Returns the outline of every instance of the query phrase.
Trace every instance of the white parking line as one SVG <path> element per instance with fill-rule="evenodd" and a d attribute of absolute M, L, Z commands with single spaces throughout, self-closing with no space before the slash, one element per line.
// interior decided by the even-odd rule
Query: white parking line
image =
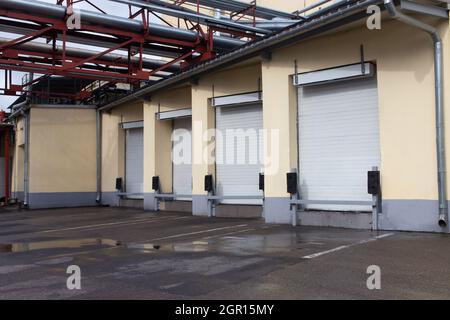
<path fill-rule="evenodd" d="M 164 221 L 168 221 L 186 219 L 189 217 L 181 217 L 170 219 L 172 218 L 167 217 L 165 218 L 155 218 L 147 219 L 135 220 L 116 222 L 107 223 L 94 225 L 88 225 L 76 227 L 59 229 L 55 229 L 43 231 L 38 232 L 41 233 L 51 233 L 67 231 L 82 230 L 92 230 L 100 228 L 116 226 L 125 226 L 143 223 L 150 223 Z"/>
<path fill-rule="evenodd" d="M 246 229 L 238 231 L 231 232 L 223 234 L 215 235 L 203 238 L 204 240 L 208 240 L 211 239 L 224 237 L 225 238 L 233 238 L 231 237 L 225 237 L 225 236 L 237 234 L 243 233 L 251 231 L 255 231 L 257 229 L 253 228 L 251 229 Z M 233 237 L 236 238 L 238 237 Z"/>
<path fill-rule="evenodd" d="M 210 229 L 195 232 L 180 234 L 174 235 L 165 237 L 157 238 L 146 241 L 147 242 L 157 241 L 162 240 L 177 238 L 181 238 L 179 237 L 194 235 L 206 233 L 210 233 L 216 231 L 225 230 L 235 228 L 247 227 L 249 225 L 245 224 L 241 224 L 243 225 L 238 225 L 226 227 Z"/>
<path fill-rule="evenodd" d="M 341 246 L 333 249 L 309 255 L 302 257 L 304 259 L 312 259 L 325 255 L 339 251 L 353 247 L 375 241 L 392 236 L 395 234 L 393 233 L 387 233 L 389 234 L 384 234 L 376 237 L 365 240 L 363 240 L 353 244 Z"/>

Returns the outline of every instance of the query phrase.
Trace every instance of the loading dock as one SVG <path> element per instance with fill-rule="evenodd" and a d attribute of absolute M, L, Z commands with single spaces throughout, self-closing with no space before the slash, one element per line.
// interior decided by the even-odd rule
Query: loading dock
<path fill-rule="evenodd" d="M 298 90 L 299 100 L 299 165 L 300 191 L 302 200 L 359 201 L 371 201 L 371 196 L 367 192 L 367 172 L 380 165 L 379 126 L 377 81 L 373 72 L 361 77 L 361 65 L 355 65 L 350 68 L 357 69 L 359 77 L 348 77 L 348 67 L 336 68 L 321 72 L 316 78 L 317 83 L 305 83 L 306 79 L 312 80 L 314 72 L 300 77 L 296 81 L 303 81 Z M 372 207 L 349 205 L 341 205 L 337 206 L 320 204 L 306 206 L 306 209 L 321 210 L 356 211 L 371 211 Z M 332 80 L 323 81 L 327 76 L 332 74 Z M 366 65 L 368 71 L 372 66 Z"/>
<path fill-rule="evenodd" d="M 171 129 L 165 134 L 170 136 L 161 139 L 160 143 L 164 144 L 172 143 L 165 156 L 163 161 L 168 161 L 170 156 L 170 172 L 167 172 L 168 166 L 164 173 L 165 178 L 161 176 L 162 172 L 153 177 L 152 187 L 155 192 L 155 210 L 171 210 L 183 212 L 192 212 L 192 110 L 189 108 L 174 109 L 169 107 L 169 111 L 156 112 L 156 120 L 162 127 Z M 167 180 L 167 176 L 172 177 Z M 160 104 L 157 109 L 160 109 Z"/>
<path fill-rule="evenodd" d="M 218 197 L 225 197 L 218 202 L 222 204 L 251 205 L 262 205 L 263 194 L 259 187 L 259 175 L 263 169 L 263 163 L 261 157 L 264 146 L 262 131 L 263 127 L 263 118 L 262 105 L 260 101 L 261 92 L 214 98 L 214 105 L 216 112 L 216 128 L 217 132 L 216 149 L 216 192 Z M 262 199 L 254 199 L 259 197 Z"/>
<path fill-rule="evenodd" d="M 172 138 L 173 142 L 172 156 L 173 164 L 173 193 L 176 195 L 183 195 L 180 197 L 176 197 L 175 200 L 182 201 L 189 201 L 193 200 L 182 196 L 192 194 L 192 117 L 188 118 L 178 118 L 173 121 L 173 127 L 174 129 Z"/>
<path fill-rule="evenodd" d="M 123 127 L 125 131 L 126 143 L 125 141 L 126 157 L 125 162 L 126 166 L 125 171 L 125 187 L 126 197 L 129 199 L 143 199 L 143 148 L 144 144 L 143 129 L 143 122 L 124 124 Z"/>

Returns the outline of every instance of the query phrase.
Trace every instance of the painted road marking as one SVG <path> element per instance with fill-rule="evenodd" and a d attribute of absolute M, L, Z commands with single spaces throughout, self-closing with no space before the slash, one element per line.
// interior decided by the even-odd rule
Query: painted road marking
<path fill-rule="evenodd" d="M 225 230 L 235 228 L 247 227 L 249 225 L 245 224 L 241 224 L 243 225 L 238 225 L 226 227 L 210 229 L 195 232 L 180 234 L 164 237 L 153 239 L 146 241 L 147 242 L 151 242 L 156 241 L 169 239 L 178 238 L 186 236 L 201 234 L 205 233 L 209 233 L 217 231 Z"/>
<path fill-rule="evenodd" d="M 113 226 L 108 226 L 92 228 L 81 230 L 84 231 L 90 231 L 107 228 L 114 228 L 118 227 L 131 226 L 136 225 L 153 223 L 158 222 L 175 221 L 179 220 L 190 219 L 187 217 L 177 217 L 179 218 L 169 219 L 151 220 L 140 222 L 135 222 L 125 223 L 121 225 Z"/>
<path fill-rule="evenodd" d="M 395 234 L 393 233 L 387 233 L 389 234 L 384 234 L 376 237 L 365 240 L 360 241 L 356 243 L 342 246 L 329 250 L 302 257 L 304 259 L 312 259 L 325 255 L 339 251 L 346 249 L 375 241 L 392 236 Z"/>
<path fill-rule="evenodd" d="M 203 239 L 207 240 L 217 238 L 219 238 L 230 235 L 243 233 L 251 231 L 255 231 L 257 229 L 251 228 L 253 229 L 246 229 L 238 231 L 231 232 L 223 234 L 215 235 L 203 238 Z"/>
<path fill-rule="evenodd" d="M 76 227 L 59 229 L 55 229 L 38 232 L 41 233 L 52 233 L 65 231 L 69 231 L 87 229 L 96 229 L 105 227 L 118 226 L 130 225 L 142 223 L 150 223 L 164 221 L 170 221 L 175 220 L 188 219 L 188 217 L 181 217 L 177 218 L 173 218 L 175 219 L 167 218 L 155 218 L 147 219 L 135 220 L 116 222 L 107 223 L 94 225 L 88 225 Z"/>

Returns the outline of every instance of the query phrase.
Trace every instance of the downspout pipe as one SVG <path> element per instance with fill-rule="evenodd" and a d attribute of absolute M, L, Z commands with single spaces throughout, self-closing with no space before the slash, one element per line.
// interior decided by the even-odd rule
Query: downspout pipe
<path fill-rule="evenodd" d="M 24 118 L 24 137 L 25 141 L 24 160 L 24 199 L 23 204 L 25 208 L 28 208 L 29 204 L 29 131 L 30 127 L 29 122 L 30 122 L 29 117 L 29 110 L 24 110 L 22 114 Z"/>
<path fill-rule="evenodd" d="M 97 109 L 96 114 L 96 140 L 97 138 L 96 147 L 96 153 L 97 175 L 97 190 L 96 203 L 99 205 L 103 204 L 102 203 L 102 192 L 101 188 L 102 182 L 102 113 L 101 111 Z"/>
<path fill-rule="evenodd" d="M 28 97 L 24 102 L 17 104 L 12 107 L 16 110 L 9 116 L 9 121 L 16 121 L 16 118 L 19 116 L 23 117 L 24 123 L 24 148 L 23 171 L 23 204 L 24 208 L 28 208 L 29 204 L 29 142 L 30 118 L 30 101 Z"/>
<path fill-rule="evenodd" d="M 446 178 L 446 162 L 445 141 L 443 85 L 443 56 L 442 41 L 439 32 L 436 28 L 416 19 L 399 12 L 396 8 L 392 0 L 384 0 L 385 7 L 390 16 L 404 23 L 422 30 L 430 34 L 434 45 L 435 85 L 435 102 L 436 124 L 437 163 L 438 167 L 438 182 L 439 204 L 439 226 L 443 228 L 447 227 L 448 223 L 447 183 Z"/>

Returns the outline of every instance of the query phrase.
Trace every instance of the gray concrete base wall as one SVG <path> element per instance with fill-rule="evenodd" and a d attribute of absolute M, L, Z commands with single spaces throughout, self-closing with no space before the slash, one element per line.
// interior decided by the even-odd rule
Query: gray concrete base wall
<path fill-rule="evenodd" d="M 190 201 L 162 201 L 160 204 L 160 210 L 163 211 L 179 212 L 188 213 L 192 213 L 192 202 Z"/>
<path fill-rule="evenodd" d="M 23 201 L 24 199 L 24 192 L 22 191 L 18 192 L 14 192 L 12 193 L 12 197 L 18 199 L 16 200 Z"/>
<path fill-rule="evenodd" d="M 252 205 L 230 205 L 224 204 L 226 205 L 219 205 L 216 207 L 215 216 L 222 218 L 242 218 L 246 219 L 251 218 L 262 218 L 262 210 L 263 212 L 262 206 Z"/>
<path fill-rule="evenodd" d="M 450 227 L 442 228 L 438 225 L 438 200 L 383 200 L 383 211 L 379 216 L 379 229 L 389 231 L 410 231 L 429 232 L 450 233 Z M 311 212 L 298 212 L 299 224 L 311 226 L 325 226 L 360 229 L 371 229 L 371 213 Z M 29 209 L 59 208 L 70 207 L 96 206 L 96 192 L 78 193 L 29 193 Z M 292 220 L 289 203 L 289 198 L 265 198 L 264 214 L 266 222 L 270 224 L 291 224 Z M 193 216 L 208 216 L 208 206 L 207 195 L 193 196 L 192 207 Z M 102 193 L 102 204 L 116 207 L 120 205 L 120 200 L 115 192 Z M 144 196 L 143 206 L 145 210 L 155 211 L 155 193 L 149 193 Z M 219 216 L 227 216 L 226 206 L 218 207 Z M 13 194 L 20 199 L 23 199 L 23 192 Z"/>
<path fill-rule="evenodd" d="M 194 216 L 208 216 L 208 199 L 206 195 L 194 195 L 192 201 L 192 212 Z"/>
<path fill-rule="evenodd" d="M 438 225 L 438 200 L 384 200 L 383 205 L 382 212 L 379 216 L 379 229 L 387 231 L 408 231 L 429 232 L 450 233 L 450 227 L 442 228 Z M 359 229 L 372 229 L 372 213 L 321 212 L 319 211 L 298 212 L 299 224 L 307 226 L 316 226 L 335 227 Z M 292 224 L 289 202 L 289 198 L 266 198 L 264 211 L 266 222 L 272 224 Z"/>
<path fill-rule="evenodd" d="M 264 207 L 264 215 L 266 223 L 273 224 L 292 224 L 292 219 L 290 211 L 290 198 L 285 198 L 265 198 Z"/>
<path fill-rule="evenodd" d="M 93 206 L 97 205 L 96 200 L 96 192 L 88 192 L 84 193 L 82 192 L 80 193 L 30 193 L 28 199 L 28 205 L 30 209 L 42 209 L 53 208 L 76 207 Z"/>
<path fill-rule="evenodd" d="M 103 192 L 102 195 L 102 204 L 108 206 L 114 207 L 118 207 L 120 198 L 118 197 L 116 192 Z"/>
<path fill-rule="evenodd" d="M 379 227 L 383 230 L 412 231 L 450 233 L 450 228 L 441 228 L 438 224 L 438 214 L 439 204 L 437 200 L 384 200 L 382 213 L 379 217 Z"/>
<path fill-rule="evenodd" d="M 363 229 L 372 229 L 372 213 L 358 212 L 337 212 L 315 211 L 304 211 L 298 213 L 299 225 L 308 226 L 316 226 L 333 227 L 340 228 Z"/>
<path fill-rule="evenodd" d="M 322 226 L 346 228 L 361 229 L 371 229 L 372 215 L 371 213 L 354 213 L 332 212 L 307 211 L 305 212 L 298 212 L 297 216 L 299 225 L 310 226 Z M 292 215 L 290 209 L 290 198 L 266 198 L 264 212 L 266 222 L 272 224 L 292 224 Z"/>
<path fill-rule="evenodd" d="M 140 199 L 125 199 L 123 198 L 119 200 L 119 205 L 120 207 L 129 208 L 140 209 L 144 209 L 144 201 Z"/>
<path fill-rule="evenodd" d="M 155 193 L 145 193 L 144 196 L 144 210 L 147 211 L 156 211 L 157 207 L 156 209 Z"/>

